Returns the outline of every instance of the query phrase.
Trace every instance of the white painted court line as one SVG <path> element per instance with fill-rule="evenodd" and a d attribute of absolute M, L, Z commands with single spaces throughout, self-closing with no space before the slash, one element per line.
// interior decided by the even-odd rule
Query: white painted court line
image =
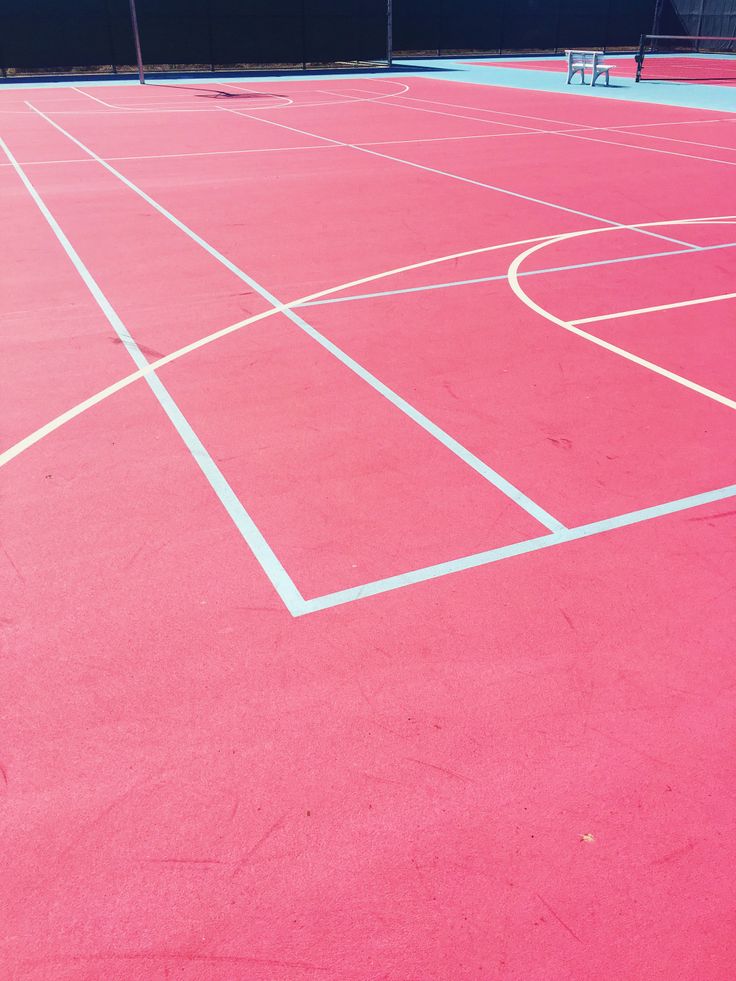
<path fill-rule="evenodd" d="M 626 143 L 589 136 L 583 136 L 579 134 L 569 132 L 559 134 L 566 138 L 569 138 L 604 144 L 610 146 L 621 147 L 634 150 L 668 155 L 688 159 L 730 166 L 736 166 L 736 160 L 724 160 L 720 158 L 709 157 L 653 147 L 643 146 L 636 144 Z"/>
<path fill-rule="evenodd" d="M 531 299 L 521 286 L 519 279 L 519 268 L 528 257 L 552 243 L 546 242 L 531 247 L 514 259 L 508 270 L 508 280 L 512 290 L 525 305 L 548 321 L 620 357 L 736 411 L 736 401 L 698 384 L 690 379 L 684 377 L 585 331 L 571 322 L 558 317 Z M 588 231 L 567 233 L 559 236 L 554 242 L 560 242 L 573 238 L 599 233 L 603 229 L 595 229 Z M 717 224 L 722 222 L 712 221 Z"/>
<path fill-rule="evenodd" d="M 276 297 L 130 180 L 39 110 L 32 107 L 41 117 L 97 161 L 114 176 L 240 279 L 261 295 L 266 301 L 285 315 L 299 328 L 447 449 L 547 528 L 556 529 L 563 527 L 561 523 L 499 473 L 471 452 L 440 427 L 310 325 L 291 308 L 280 301 Z"/>
<path fill-rule="evenodd" d="M 623 124 L 616 127 L 620 131 L 628 128 L 642 127 L 640 128 L 679 125 L 698 125 L 720 123 L 732 123 L 736 122 L 736 115 L 725 117 L 718 117 L 714 119 L 699 119 L 681 120 L 661 121 L 646 123 L 641 123 Z M 711 110 L 697 110 L 700 112 L 707 112 Z"/>
<path fill-rule="evenodd" d="M 173 159 L 179 158 L 221 156 L 281 152 L 300 150 L 327 149 L 335 149 L 331 144 L 313 144 L 312 145 L 226 150 L 142 155 L 116 156 L 102 158 L 109 162 Z M 65 165 L 78 163 L 93 164 L 97 162 L 91 157 L 81 157 L 76 159 L 70 159 L 24 161 L 23 166 Z M 0 163 L 0 167 L 11 167 L 10 163 Z"/>
<path fill-rule="evenodd" d="M 76 86 L 70 86 L 71 90 L 108 108 L 114 109 L 118 109 L 122 107 L 113 105 Z"/>
<path fill-rule="evenodd" d="M 251 107 L 255 110 L 264 111 L 293 107 L 300 108 L 341 104 L 348 101 L 365 103 L 393 98 L 410 90 L 408 84 L 386 79 L 375 79 L 374 81 L 398 86 L 398 90 L 382 94 L 369 92 L 371 99 L 340 98 L 340 101 L 323 101 L 299 103 L 289 97 L 273 93 L 266 93 L 269 97 L 285 101 L 271 105 Z M 168 103 L 148 103 L 143 107 L 133 105 L 127 106 L 111 104 L 75 86 L 69 86 L 70 89 L 88 97 L 116 113 L 127 113 L 150 114 L 176 112 L 198 112 L 215 110 L 216 106 L 205 108 L 194 102 L 190 108 L 172 106 Z M 238 85 L 232 82 L 200 82 L 200 88 L 206 88 L 214 93 L 227 86 L 243 91 L 262 95 L 262 90 Z M 73 115 L 78 114 L 73 110 L 49 110 L 54 115 L 68 114 Z M 155 89 L 157 85 L 156 80 L 149 83 L 149 89 Z M 313 91 L 325 91 L 317 89 Z"/>
<path fill-rule="evenodd" d="M 736 496 L 736 484 L 635 511 L 526 541 L 482 552 L 367 583 L 363 585 L 305 600 L 303 614 L 311 614 L 373 596 L 447 576 L 458 572 L 481 567 L 498 561 L 609 532 L 633 525 L 731 498 Z"/>
<path fill-rule="evenodd" d="M 375 150 L 364 145 L 348 143 L 268 119 L 254 116 L 242 111 L 220 106 L 221 110 L 252 119 L 256 119 L 266 124 L 287 129 L 312 138 L 318 138 L 334 144 L 389 160 L 410 167 L 497 192 L 509 196 L 619 228 L 631 228 L 638 232 L 694 249 L 700 248 L 697 245 L 647 230 L 644 226 L 627 226 L 622 223 L 518 192 L 411 161 Z"/>
<path fill-rule="evenodd" d="M 693 140 L 677 138 L 668 136 L 661 136 L 649 133 L 643 133 L 621 127 L 605 127 L 605 131 L 624 135 L 637 136 L 646 139 L 654 139 L 667 142 L 672 142 L 690 145 L 729 151 L 736 154 L 736 146 L 732 146 L 708 143 Z"/>
<path fill-rule="evenodd" d="M 569 321 L 570 324 L 578 325 L 631 317 L 644 314 L 704 304 L 736 298 L 736 293 L 726 293 L 702 298 L 622 311 L 591 317 Z"/>
<path fill-rule="evenodd" d="M 152 370 L 143 375 L 151 390 L 218 498 L 288 610 L 295 616 L 303 612 L 304 601 L 300 593 L 191 426 L 168 391 Z M 51 212 L 5 142 L 0 137 L 0 146 L 31 197 L 56 237 L 97 305 L 117 335 L 130 357 L 140 370 L 151 366 Z"/>
<path fill-rule="evenodd" d="M 316 292 L 269 309 L 214 331 L 151 363 L 147 368 L 136 371 L 92 395 L 63 413 L 0 453 L 0 468 L 61 427 L 129 385 L 138 381 L 148 373 L 161 368 L 229 335 L 290 308 L 295 308 L 310 301 L 416 269 L 475 255 L 546 240 L 556 236 L 552 235 L 487 246 L 426 260 L 374 274 Z"/>
<path fill-rule="evenodd" d="M 554 118 L 515 112 L 510 112 L 494 109 L 470 106 L 454 103 L 446 103 L 442 101 L 433 99 L 427 99 L 406 95 L 405 99 L 412 101 L 424 102 L 429 104 L 442 105 L 451 108 L 460 108 L 480 112 L 546 122 L 559 124 L 563 126 L 571 126 L 576 125 L 569 120 L 564 121 Z M 656 126 L 698 123 L 727 122 L 734 122 L 736 119 L 729 117 L 718 117 L 717 119 L 695 120 L 663 121 L 647 123 L 626 124 L 630 126 Z M 472 85 L 475 89 L 477 83 L 460 83 Z M 709 110 L 696 110 L 700 112 L 706 112 Z M 619 129 L 627 128 L 622 125 Z"/>
<path fill-rule="evenodd" d="M 508 127 L 521 130 L 529 130 L 534 128 L 521 124 L 516 124 L 495 120 L 485 119 L 474 116 L 469 116 L 453 112 L 452 113 L 437 109 L 432 109 L 415 106 L 408 106 L 398 102 L 394 101 L 390 104 L 393 108 L 398 108 L 443 116 L 468 120 L 483 124 Z M 364 91 L 354 87 L 353 91 Z M 408 98 L 405 95 L 401 98 Z"/>
<path fill-rule="evenodd" d="M 393 108 L 402 108 L 414 111 L 428 112 L 450 117 L 476 121 L 481 123 L 486 122 L 490 125 L 510 126 L 527 132 L 512 135 L 561 135 L 586 139 L 581 133 L 586 132 L 593 134 L 597 132 L 620 133 L 617 127 L 567 124 L 567 129 L 546 130 L 529 127 L 528 125 L 514 124 L 493 119 L 479 119 L 478 117 L 432 109 L 426 109 L 415 106 L 406 106 L 404 102 L 394 101 L 388 104 Z M 609 143 L 614 146 L 624 146 L 642 150 L 668 154 L 729 165 L 736 165 L 736 160 L 725 160 L 652 147 L 607 140 L 590 135 L 587 139 L 596 142 Z M 652 135 L 633 133 L 629 135 L 662 140 L 669 138 Z M 689 143 L 695 145 L 694 141 L 676 140 L 673 142 Z M 395 143 L 414 142 L 420 141 L 390 141 Z M 504 136 L 513 134 L 490 134 L 496 136 Z M 413 97 L 401 96 L 405 101 Z M 622 136 L 628 134 L 624 131 L 620 131 Z M 730 150 L 730 147 L 721 147 L 721 149 Z M 364 91 L 354 87 L 353 91 Z M 478 110 L 482 111 L 495 112 L 495 110 Z M 420 100 L 428 103 L 432 100 Z M 711 146 L 708 144 L 698 144 L 704 146 Z M 523 116 L 519 118 L 533 118 Z M 365 143 L 361 146 L 371 145 Z"/>
<path fill-rule="evenodd" d="M 294 309 L 353 288 L 397 276 L 407 272 L 469 257 L 536 243 L 557 241 L 559 233 L 549 235 L 495 244 L 424 260 L 377 273 L 318 291 L 269 309 L 214 331 L 151 363 L 149 367 L 136 371 L 80 402 L 0 453 L 0 468 L 75 418 L 99 404 L 129 385 L 137 382 L 151 371 L 157 370 L 227 336 L 289 308 Z M 736 223 L 736 215 L 699 219 L 688 219 L 686 223 L 694 225 L 712 223 L 727 224 Z M 677 220 L 647 223 L 656 226 L 676 226 L 684 222 Z M 599 232 L 617 231 L 616 226 L 589 230 Z M 700 250 L 690 247 L 680 252 L 694 252 Z M 643 227 L 647 222 L 634 226 L 623 226 L 627 228 Z M 706 246 L 699 249 L 719 248 L 722 246 Z"/>
<path fill-rule="evenodd" d="M 497 275 L 429 284 L 418 286 L 337 297 L 296 303 L 296 307 L 307 307 L 374 299 L 383 297 L 414 293 L 500 281 L 504 281 L 508 278 L 507 273 Z M 519 277 L 528 277 L 631 262 L 724 249 L 736 248 L 736 242 L 708 246 L 704 246 L 653 253 L 649 253 L 573 264 L 519 272 Z M 577 325 L 584 321 L 571 321 Z"/>
<path fill-rule="evenodd" d="M 329 149 L 343 146 L 336 142 L 328 144 L 326 143 L 292 146 L 236 149 L 203 151 L 193 151 L 177 153 L 135 154 L 120 156 L 109 156 L 102 158 L 109 162 L 189 158 L 281 152 L 317 149 Z M 502 139 L 527 136 L 539 136 L 546 131 L 538 131 L 485 134 L 478 135 L 401 140 L 377 141 L 355 144 L 356 147 L 364 147 L 435 142 L 451 142 L 467 140 L 481 140 Z M 87 157 L 65 159 L 24 161 L 23 166 L 59 165 L 78 163 L 95 163 L 94 159 Z M 10 163 L 0 161 L 0 168 L 5 167 L 10 168 Z M 95 112 L 90 115 L 100 115 Z"/>
<path fill-rule="evenodd" d="M 639 150 L 666 154 L 733 166 L 736 165 L 735 161 L 684 153 L 652 147 L 648 147 L 597 138 L 593 136 L 585 136 L 571 129 L 554 131 L 542 130 L 538 132 L 553 135 L 562 135 L 567 137 L 618 146 L 630 147 Z M 564 123 L 560 120 L 541 117 L 533 117 L 518 113 L 519 118 L 535 118 L 541 121 L 558 123 L 571 127 L 575 125 L 570 122 Z M 614 133 L 619 131 L 617 127 L 591 126 L 580 129 L 593 130 Z M 419 101 L 447 106 L 453 105 L 433 100 L 419 99 L 409 96 L 403 96 L 403 100 Z M 501 113 L 497 110 L 476 108 L 475 111 L 501 114 L 513 116 L 518 114 L 511 113 Z M 456 116 L 463 119 L 474 118 L 455 113 L 442 113 L 445 115 Z M 402 102 L 395 102 L 393 107 L 416 108 L 416 107 L 403 106 Z M 470 109 L 474 107 L 462 106 L 457 108 Z M 632 134 L 641 135 L 646 139 L 646 134 Z M 496 122 L 496 120 L 489 120 L 489 122 Z"/>

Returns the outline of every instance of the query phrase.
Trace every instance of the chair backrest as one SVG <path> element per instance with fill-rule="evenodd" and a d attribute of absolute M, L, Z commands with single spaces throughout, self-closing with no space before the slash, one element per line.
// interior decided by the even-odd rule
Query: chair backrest
<path fill-rule="evenodd" d="M 584 50 L 567 50 L 566 53 L 568 61 L 568 68 L 573 62 L 577 64 L 582 64 L 587 68 L 589 67 L 594 69 L 601 63 L 604 57 L 604 53 L 600 51 Z"/>

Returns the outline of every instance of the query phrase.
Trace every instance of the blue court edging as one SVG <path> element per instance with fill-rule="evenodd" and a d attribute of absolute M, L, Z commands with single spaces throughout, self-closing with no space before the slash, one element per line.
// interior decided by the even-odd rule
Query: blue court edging
<path fill-rule="evenodd" d="M 402 60 L 395 62 L 405 70 L 413 66 L 422 70 L 422 76 L 433 68 L 443 80 L 537 91 L 569 94 L 584 98 L 596 98 L 736 113 L 736 86 L 700 85 L 693 82 L 635 82 L 631 79 L 617 78 L 612 72 L 612 86 L 599 85 L 594 88 L 576 83 L 567 85 L 562 67 L 565 59 L 551 57 L 550 64 L 560 63 L 560 72 L 473 64 L 470 59 L 436 59 Z M 528 60 L 539 61 L 544 59 L 543 55 Z M 621 57 L 613 52 L 610 57 Z M 487 55 L 482 61 L 490 61 Z M 521 59 L 512 59 L 521 63 Z"/>

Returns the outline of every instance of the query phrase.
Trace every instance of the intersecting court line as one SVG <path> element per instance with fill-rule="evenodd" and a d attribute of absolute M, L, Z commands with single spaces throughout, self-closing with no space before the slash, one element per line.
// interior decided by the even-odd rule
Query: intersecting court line
<path fill-rule="evenodd" d="M 434 99 L 423 99 L 415 96 L 403 95 L 402 97 L 410 101 L 424 102 L 435 105 L 441 105 L 451 108 L 461 108 L 479 112 L 522 118 L 554 123 L 567 126 L 574 125 L 568 120 L 562 120 L 517 112 L 511 112 L 481 107 L 468 106 L 455 103 L 447 103 Z M 732 116 L 720 116 L 715 119 L 709 119 L 662 121 L 647 123 L 623 124 L 617 128 L 624 129 L 636 126 L 653 126 L 699 124 L 717 122 L 736 122 L 736 115 Z M 475 88 L 477 84 L 465 82 L 461 84 L 470 84 Z M 703 112 L 709 110 L 697 110 Z"/>
<path fill-rule="evenodd" d="M 297 588 L 184 415 L 171 395 L 155 373 L 144 374 L 146 382 L 202 472 L 289 611 L 295 616 L 302 611 L 304 601 Z M 139 369 L 149 367 L 148 361 L 34 186 L 1 137 L 0 146 L 34 202 L 50 227 L 96 303 L 117 335 L 128 354 Z"/>
<path fill-rule="evenodd" d="M 270 125 L 286 129 L 314 138 L 322 139 L 327 142 L 385 159 L 410 167 L 435 174 L 533 203 L 615 227 L 626 228 L 624 223 L 582 211 L 495 185 L 411 161 L 375 150 L 367 146 L 354 143 L 349 143 L 275 121 L 220 105 L 220 110 Z M 636 232 L 697 250 L 699 246 L 681 239 L 677 239 L 641 228 L 635 228 Z"/>
<path fill-rule="evenodd" d="M 352 294 L 347 296 L 303 301 L 298 301 L 293 305 L 298 308 L 349 302 L 391 296 L 507 280 L 507 273 L 497 275 L 437 283 L 362 294 Z M 630 262 L 723 249 L 736 248 L 736 242 L 715 245 L 635 255 L 519 272 L 519 277 L 527 277 Z M 577 324 L 585 321 L 572 321 Z"/>
<path fill-rule="evenodd" d="M 575 129 L 570 128 L 556 131 L 543 130 L 518 124 L 505 123 L 497 120 L 479 118 L 462 114 L 433 109 L 427 109 L 414 106 L 407 106 L 400 102 L 394 101 L 386 104 L 394 108 L 433 113 L 454 118 L 470 120 L 491 125 L 517 126 L 541 134 L 556 135 L 614 146 L 621 146 L 644 151 L 670 155 L 732 166 L 736 166 L 736 160 L 723 160 L 719 158 L 707 157 L 675 151 L 614 141 L 583 135 Z M 606 131 L 615 132 L 612 128 L 604 127 L 580 126 L 580 131 Z M 404 95 L 399 98 L 407 99 L 412 98 Z M 573 123 L 568 123 L 568 127 L 574 127 Z M 428 103 L 433 100 L 420 100 Z M 353 89 L 358 92 L 367 90 Z"/>
<path fill-rule="evenodd" d="M 571 321 L 562 319 L 533 300 L 524 290 L 519 281 L 519 269 L 525 260 L 551 243 L 540 243 L 529 248 L 514 258 L 507 271 L 509 285 L 517 297 L 530 309 L 548 321 L 580 337 L 605 350 L 723 405 L 732 410 L 736 410 L 736 401 L 703 386 L 662 366 L 647 360 L 600 337 L 585 331 Z M 605 228 L 565 233 L 556 238 L 555 243 L 604 232 Z M 731 224 L 731 220 L 712 220 L 714 224 L 720 223 Z M 646 312 L 654 312 L 655 308 L 651 308 Z"/>
<path fill-rule="evenodd" d="M 282 591 L 270 576 L 272 582 L 292 614 L 296 616 L 337 605 L 341 603 L 393 589 L 439 575 L 443 575 L 460 568 L 468 568 L 527 551 L 531 551 L 564 541 L 580 538 L 661 515 L 732 496 L 736 493 L 736 487 L 729 487 L 714 491 L 636 512 L 573 529 L 566 529 L 557 522 L 558 527 L 554 529 L 552 534 L 528 542 L 493 550 L 462 559 L 395 577 L 349 590 L 305 602 L 284 570 L 284 575 L 293 589 L 295 594 L 291 605 L 285 598 Z M 78 145 L 130 187 L 162 213 L 168 217 L 179 227 L 186 230 L 186 226 L 155 202 L 144 192 L 137 188 L 122 175 L 59 126 L 38 110 L 30 106 L 52 125 Z M 187 230 L 188 234 L 215 255 L 217 251 L 209 247 L 192 230 Z M 31 190 L 32 186 L 18 165 L 18 171 L 27 187 Z M 671 239 L 669 239 L 688 246 L 688 250 L 697 251 L 701 247 Z M 34 189 L 33 196 L 42 211 L 45 207 Z M 602 219 L 597 219 L 615 227 L 626 227 L 617 222 L 613 222 Z M 224 256 L 216 255 L 230 268 L 231 264 Z M 278 307 L 284 306 L 273 298 Z M 243 279 L 247 275 L 238 271 Z M 236 498 L 235 503 L 242 507 Z M 509 551 L 517 548 L 518 552 Z M 142 355 L 143 362 L 148 365 Z M 126 335 L 125 327 L 121 325 Z M 268 547 L 264 539 L 264 546 Z M 284 310 L 287 315 L 290 311 Z M 260 535 L 258 529 L 254 530 Z M 48 213 L 53 222 L 53 217 Z M 662 238 L 666 236 L 656 236 Z"/>
<path fill-rule="evenodd" d="M 627 146 L 631 148 L 735 166 L 736 160 L 728 160 L 669 150 L 596 138 L 595 133 L 602 132 L 659 140 L 736 152 L 736 147 L 718 145 L 696 141 L 658 135 L 633 132 L 618 127 L 567 122 L 562 129 L 541 129 L 524 124 L 516 124 L 494 119 L 481 118 L 448 111 L 406 105 L 402 102 L 393 100 L 385 103 L 392 107 L 419 111 L 495 125 L 508 126 L 525 132 L 488 134 L 492 137 L 502 137 L 532 135 L 563 135 L 616 146 Z M 475 139 L 484 137 L 445 137 L 426 140 L 399 140 L 359 144 L 364 146 L 379 145 L 386 143 L 406 143 L 431 142 L 458 139 Z M 418 99 L 404 94 L 397 94 L 395 98 L 414 101 L 421 101 L 438 105 L 450 106 L 450 104 Z M 473 111 L 492 113 L 498 111 L 478 108 Z M 370 90 L 353 87 L 352 91 L 368 93 Z M 518 118 L 543 118 L 539 117 L 524 116 L 520 114 Z M 561 123 L 561 121 L 549 119 L 544 121 Z M 472 109 L 472 107 L 458 106 L 458 108 Z M 592 134 L 587 137 L 583 136 L 585 132 Z M 511 116 L 516 114 L 506 113 Z"/>
<path fill-rule="evenodd" d="M 558 241 L 559 235 L 552 234 L 491 245 L 449 254 L 386 270 L 323 289 L 289 301 L 276 307 L 270 306 L 266 310 L 217 329 L 159 358 L 144 368 L 135 371 L 100 390 L 46 423 L 0 453 L 0 467 L 4 466 L 37 443 L 76 418 L 140 379 L 147 373 L 158 370 L 229 335 L 282 312 L 283 308 L 294 308 L 308 305 L 313 301 L 374 282 L 398 276 L 404 273 L 461 259 L 534 243 Z M 713 223 L 731 224 L 736 222 L 736 215 L 726 218 L 687 219 L 687 224 L 695 225 Z M 677 219 L 663 222 L 642 223 L 624 227 L 668 226 L 682 224 Z M 611 226 L 588 231 L 616 231 Z M 721 246 L 700 247 L 700 251 Z M 681 252 L 698 251 L 689 247 Z"/>
<path fill-rule="evenodd" d="M 347 589 L 306 600 L 302 611 L 299 615 L 313 613 L 412 585 L 443 577 L 457 572 L 488 565 L 501 560 L 612 531 L 632 525 L 736 496 L 736 484 L 725 487 L 557 532 L 522 542 L 469 555 L 461 558 L 440 563 Z"/>
<path fill-rule="evenodd" d="M 435 439 L 442 445 L 548 529 L 557 530 L 564 528 L 563 524 L 504 477 L 390 388 L 331 341 L 306 322 L 300 315 L 280 301 L 270 292 L 130 180 L 39 110 L 31 106 L 47 122 L 95 159 L 107 170 L 233 273 L 257 292 L 272 306 L 278 309 L 305 333 Z"/>

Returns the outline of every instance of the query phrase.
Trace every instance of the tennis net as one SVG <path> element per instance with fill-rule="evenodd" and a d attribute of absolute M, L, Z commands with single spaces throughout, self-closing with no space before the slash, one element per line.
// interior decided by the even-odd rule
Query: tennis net
<path fill-rule="evenodd" d="M 636 59 L 637 63 L 636 80 L 685 81 L 708 83 L 731 83 L 736 81 L 736 37 L 720 37 L 660 35 L 642 35 Z"/>

